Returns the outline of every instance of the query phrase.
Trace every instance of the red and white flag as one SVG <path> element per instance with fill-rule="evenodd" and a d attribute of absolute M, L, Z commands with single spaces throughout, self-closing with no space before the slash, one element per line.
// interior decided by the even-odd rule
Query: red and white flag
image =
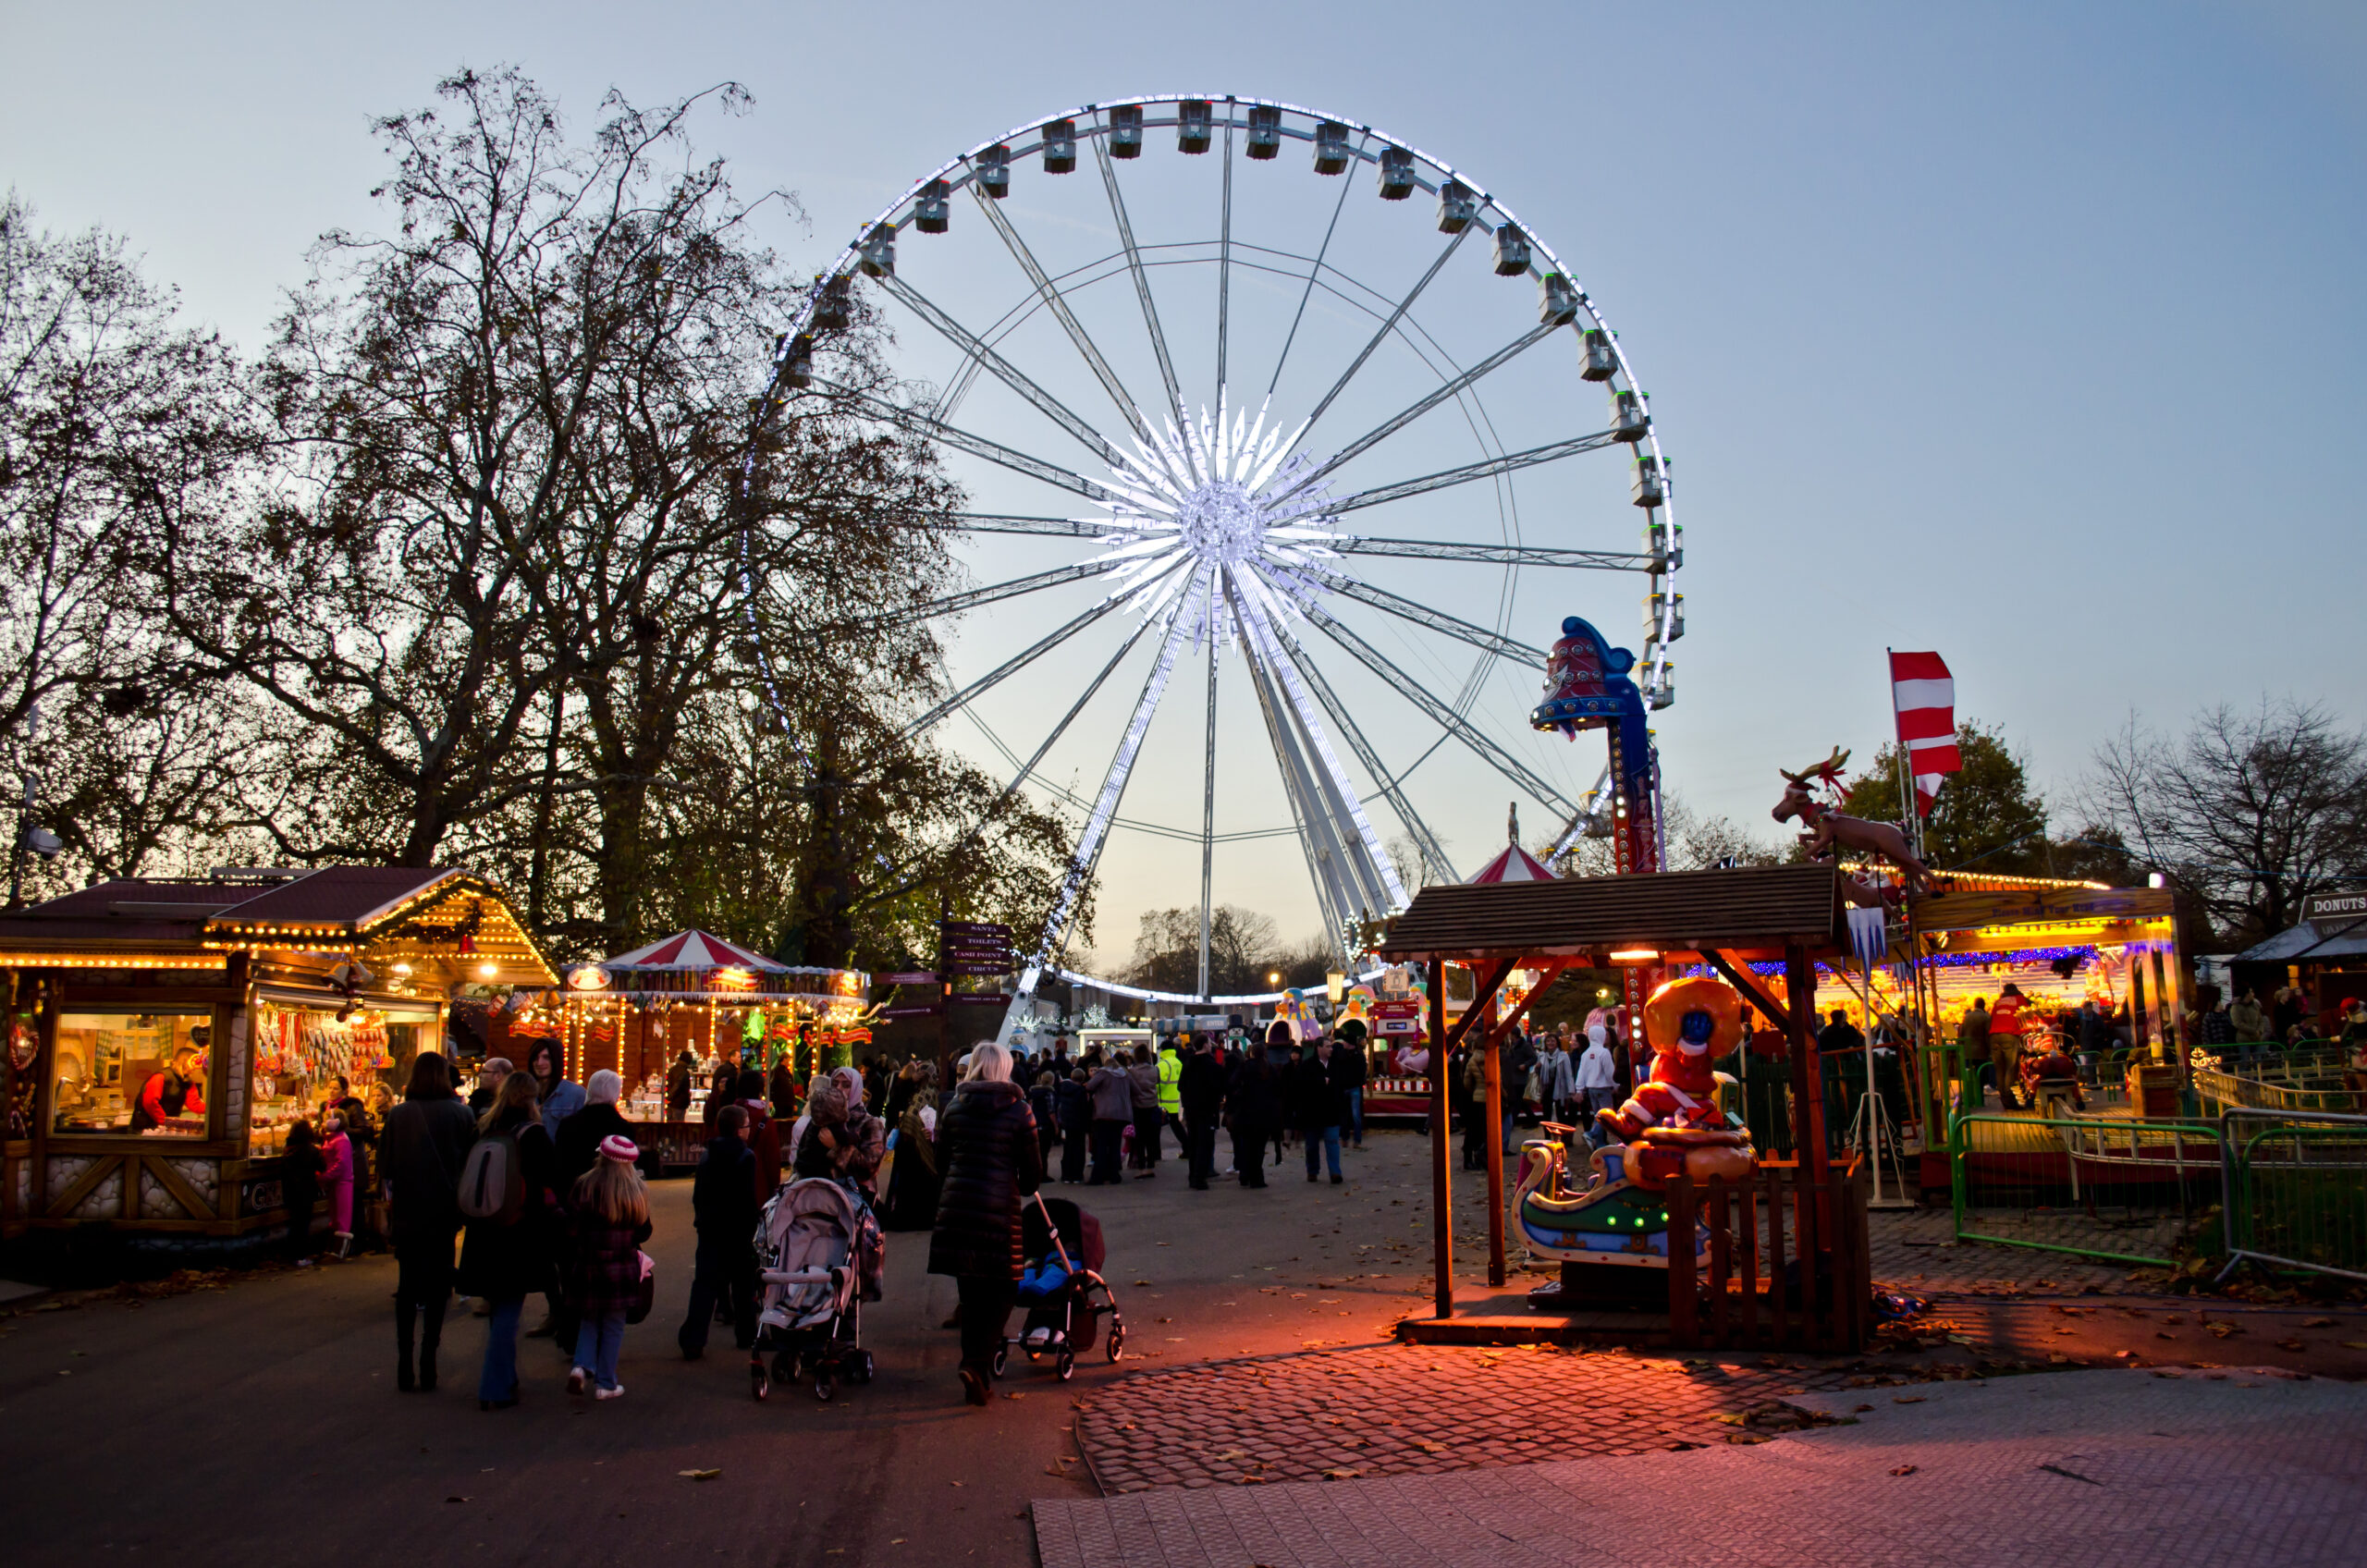
<path fill-rule="evenodd" d="M 1953 678 L 1938 653 L 1893 653 L 1889 655 L 1899 743 L 1908 756 L 1914 782 L 1919 817 L 1930 816 L 1944 775 L 1961 771 L 1961 759 L 1955 734 Z"/>

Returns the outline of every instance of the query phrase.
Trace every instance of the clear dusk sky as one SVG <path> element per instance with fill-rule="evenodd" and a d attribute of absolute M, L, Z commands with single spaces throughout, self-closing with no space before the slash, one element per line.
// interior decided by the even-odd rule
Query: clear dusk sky
<path fill-rule="evenodd" d="M 0 5 L 0 175 L 55 227 L 119 230 L 198 318 L 254 347 L 320 230 L 380 223 L 367 192 L 384 166 L 366 116 L 426 104 L 436 77 L 460 65 L 522 65 L 587 129 L 611 85 L 645 104 L 736 79 L 754 95 L 752 112 L 699 125 L 745 190 L 793 190 L 812 218 L 767 234 L 791 262 L 815 267 L 920 174 L 1003 129 L 1075 104 L 1163 90 L 1266 95 L 1347 114 L 1477 172 L 1575 267 L 1637 364 L 1679 478 L 1688 634 L 1676 647 L 1680 701 L 1656 719 L 1671 781 L 1694 804 L 1765 828 L 1775 775 L 1843 742 L 1869 756 L 1888 732 L 1883 646 L 1939 649 L 1956 671 L 1960 712 L 2004 725 L 2050 793 L 2067 791 L 2098 738 L 2133 709 L 2171 727 L 2202 704 L 2291 694 L 2367 720 L 2361 599 L 2367 583 L 2367 6 L 2327 0 L 1919 6 L 1238 4 L 1096 6 L 615 4 Z M 1123 952 L 1141 908 L 1197 901 L 1197 847 L 1122 832 L 1105 863 L 1100 950 Z M 1505 785 L 1442 753 L 1425 808 L 1467 873 L 1502 839 Z M 1219 897 L 1268 909 L 1291 934 L 1316 924 L 1302 864 L 1285 839 L 1227 847 Z M 1548 582 L 1525 574 L 1507 630 L 1538 644 L 1573 609 L 1633 641 L 1632 582 Z M 1197 687 L 1125 813 L 1198 827 Z M 1253 713 L 1227 733 L 1229 830 L 1285 822 Z M 1111 713 L 1062 775 L 1089 793 L 1108 755 Z M 1515 732 L 1534 679 L 1516 673 L 1485 689 Z M 1633 548 L 1632 516 L 1586 542 Z M 1590 782 L 1600 742 L 1555 775 Z"/>

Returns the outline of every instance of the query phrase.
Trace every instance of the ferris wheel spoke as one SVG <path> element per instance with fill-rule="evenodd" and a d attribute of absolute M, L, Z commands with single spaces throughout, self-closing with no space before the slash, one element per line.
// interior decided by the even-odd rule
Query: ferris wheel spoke
<path fill-rule="evenodd" d="M 1124 563 L 1104 558 L 1063 566 L 986 587 L 946 595 L 902 611 L 893 612 L 865 623 L 875 626 L 899 624 L 920 619 L 939 618 L 1103 574 Z"/>
<path fill-rule="evenodd" d="M 1073 537 L 1098 539 L 1109 531 L 1108 523 L 1101 521 L 1023 514 L 987 514 L 956 512 L 938 514 L 931 521 L 950 530 L 970 533 Z"/>
<path fill-rule="evenodd" d="M 1233 116 L 1229 107 L 1225 117 L 1222 153 L 1222 167 L 1216 359 L 1216 383 L 1220 398 L 1227 384 L 1227 360 L 1229 331 L 1229 289 L 1232 252 L 1233 165 Z"/>
<path fill-rule="evenodd" d="M 1031 403 L 1107 464 L 1116 465 L 1120 460 L 1119 451 L 1098 431 L 899 276 L 889 273 L 878 281 L 937 331 L 963 350 L 971 359 Z"/>
<path fill-rule="evenodd" d="M 906 726 L 901 737 L 908 740 L 923 732 L 949 714 L 963 706 L 1053 648 L 1071 639 L 1120 606 L 1125 601 L 1112 596 L 1098 603 L 943 701 Z"/>
<path fill-rule="evenodd" d="M 1004 213 L 1000 203 L 973 188 L 975 197 L 1005 245 L 1028 276 L 1042 300 L 1052 312 L 1128 423 L 1129 430 L 1149 435 L 1154 429 L 1070 308 L 1066 300 Z"/>
<path fill-rule="evenodd" d="M 1330 508 L 1335 514 L 1393 501 L 1506 473 L 1616 445 L 1619 439 L 1613 432 L 1606 431 L 1493 458 L 1414 479 L 1355 493 L 1333 503 Z"/>
<path fill-rule="evenodd" d="M 1257 655 L 1245 619 L 1235 606 L 1244 632 L 1245 662 L 1269 737 L 1313 888 L 1328 933 L 1337 934 L 1350 918 L 1350 896 L 1340 883 L 1343 856 L 1332 824 L 1318 802 L 1302 753 L 1287 720 L 1283 704 L 1271 684 L 1270 674 Z"/>
<path fill-rule="evenodd" d="M 1303 475 L 1283 495 L 1294 494 L 1319 481 L 1432 410 L 1466 389 L 1492 371 L 1507 363 L 1556 331 L 1556 325 L 1550 324 L 1536 327 L 1429 393 L 1387 421 L 1345 446 Z"/>
<path fill-rule="evenodd" d="M 1126 498 L 1116 492 L 1059 466 L 915 410 L 852 388 L 834 385 L 831 389 L 844 394 L 883 418 L 916 435 L 934 439 L 1015 472 L 1080 495 L 1105 505 L 1123 504 Z"/>
<path fill-rule="evenodd" d="M 1330 546 L 1338 555 L 1362 555 L 1587 570 L 1652 571 L 1660 569 L 1665 557 L 1636 553 L 1588 551 L 1555 547 L 1422 540 L 1340 534 Z"/>
<path fill-rule="evenodd" d="M 1306 426 L 1312 426 L 1336 399 L 1381 344 L 1391 336 L 1408 311 L 1453 254 L 1471 228 L 1457 230 L 1426 273 L 1404 296 L 1306 418 Z"/>
<path fill-rule="evenodd" d="M 1543 668 L 1548 659 L 1543 652 L 1476 624 L 1345 575 L 1316 569 L 1309 573 L 1333 591 L 1432 631 L 1438 631 L 1515 664 Z"/>
<path fill-rule="evenodd" d="M 1299 674 L 1376 783 L 1418 846 L 1427 866 L 1435 866 L 1450 881 L 1461 880 L 1435 834 L 1414 808 L 1403 787 L 1403 774 L 1392 774 L 1312 658 L 1302 648 L 1298 665 Z"/>
<path fill-rule="evenodd" d="M 1091 884 L 1114 816 L 1184 639 L 1193 623 L 1183 608 L 1191 596 L 1188 593 L 1171 604 L 1160 650 L 1117 747 L 1101 789 L 1084 827 L 1033 960 L 1024 972 L 1004 1022 L 1005 1035 L 1031 1001 L 1043 969 L 1064 944 L 1067 926 L 1085 890 Z"/>
<path fill-rule="evenodd" d="M 1350 867 L 1359 883 L 1374 896 L 1374 906 L 1391 909 L 1403 908 L 1406 898 L 1354 789 L 1331 748 L 1290 654 L 1275 625 L 1277 600 L 1264 571 L 1253 565 L 1238 578 L 1245 589 L 1238 598 L 1251 608 L 1253 635 L 1258 643 L 1261 660 L 1269 664 L 1305 729 L 1312 753 L 1321 761 L 1324 783 L 1334 792 L 1345 819 L 1354 828 Z"/>
<path fill-rule="evenodd" d="M 1460 740 L 1466 746 L 1539 802 L 1554 805 L 1566 812 L 1576 809 L 1576 804 L 1505 749 L 1434 696 L 1349 628 L 1317 605 L 1308 608 L 1307 619 L 1392 687 Z"/>
<path fill-rule="evenodd" d="M 1292 349 L 1318 279 L 1321 276 L 1332 239 L 1353 182 L 1343 179 L 1334 211 L 1317 254 L 1310 263 L 1300 300 L 1283 345 L 1278 355 L 1266 397 L 1270 400 Z M 1360 136 L 1357 152 L 1361 154 L 1364 138 Z"/>
<path fill-rule="evenodd" d="M 1179 383 L 1159 318 L 1148 278 L 1132 227 L 1106 137 L 1094 138 L 1094 150 L 1167 394 L 1169 407 L 1180 423 L 1184 406 Z"/>

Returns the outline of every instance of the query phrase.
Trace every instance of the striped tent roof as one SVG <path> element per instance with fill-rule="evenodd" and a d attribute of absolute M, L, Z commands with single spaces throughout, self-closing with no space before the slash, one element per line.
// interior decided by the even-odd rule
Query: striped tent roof
<path fill-rule="evenodd" d="M 1498 856 L 1467 880 L 1470 885 L 1552 880 L 1554 876 L 1544 864 L 1515 844 L 1511 844 Z"/>
<path fill-rule="evenodd" d="M 671 936 L 632 951 L 602 961 L 600 967 L 613 974 L 639 972 L 705 971 L 722 968 L 738 968 L 762 974 L 784 974 L 791 967 L 695 928 Z"/>

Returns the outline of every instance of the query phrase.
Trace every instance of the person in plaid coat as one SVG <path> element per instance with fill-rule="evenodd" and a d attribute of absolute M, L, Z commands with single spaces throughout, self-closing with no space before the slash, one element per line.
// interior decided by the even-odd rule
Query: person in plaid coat
<path fill-rule="evenodd" d="M 624 1394 L 616 1371 L 627 1315 L 637 1303 L 641 1290 L 640 1244 L 652 1234 L 646 1189 L 634 1165 L 640 1151 L 622 1135 L 611 1135 L 599 1145 L 599 1162 L 578 1181 L 572 1190 L 568 1293 L 580 1323 L 569 1388 L 580 1395 L 589 1380 L 597 1399 L 609 1400 Z"/>

